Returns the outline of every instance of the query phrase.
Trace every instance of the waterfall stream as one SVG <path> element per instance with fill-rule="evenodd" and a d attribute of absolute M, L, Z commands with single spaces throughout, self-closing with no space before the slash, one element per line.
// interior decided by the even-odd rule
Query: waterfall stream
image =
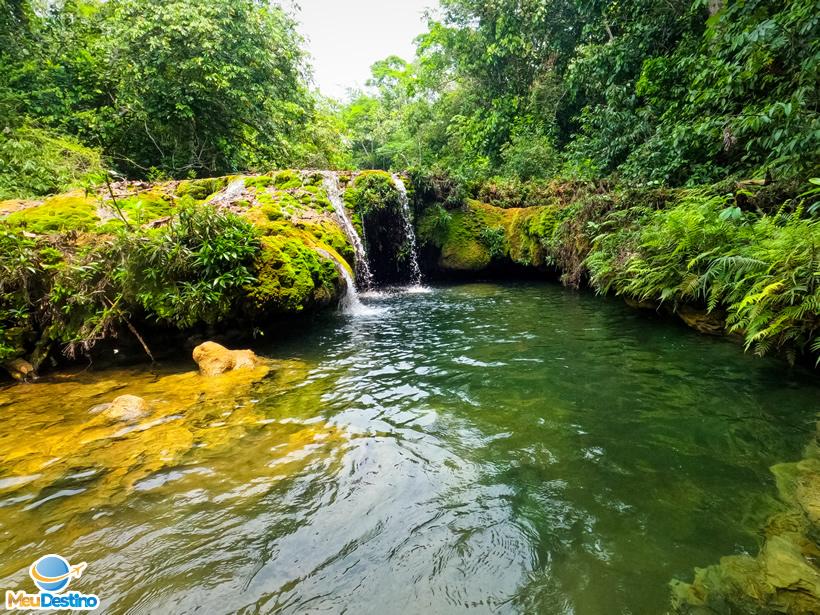
<path fill-rule="evenodd" d="M 378 309 L 368 307 L 361 302 L 358 290 L 367 291 L 373 287 L 373 277 L 369 265 L 364 243 L 353 225 L 346 208 L 337 173 L 333 171 L 321 171 L 324 188 L 345 233 L 353 246 L 356 260 L 355 265 L 355 282 L 348 270 L 331 255 L 322 251 L 324 256 L 334 261 L 347 286 L 346 295 L 342 298 L 340 306 L 343 312 L 353 314 L 365 314 L 378 312 Z M 409 201 L 405 184 L 399 175 L 393 174 L 392 180 L 398 192 L 404 233 L 409 245 L 409 263 L 410 285 L 407 292 L 426 292 L 430 289 L 421 286 L 422 275 L 418 262 L 416 238 L 410 215 Z"/>
<path fill-rule="evenodd" d="M 377 313 L 375 309 L 365 306 L 360 300 L 355 283 L 347 268 L 340 261 L 327 251 L 317 248 L 317 252 L 324 257 L 333 261 L 337 269 L 345 282 L 346 290 L 344 295 L 340 301 L 339 307 L 342 312 L 346 314 L 357 315 L 363 315 Z"/>
<path fill-rule="evenodd" d="M 222 190 L 212 197 L 207 203 L 214 206 L 226 205 L 231 203 L 241 195 L 245 187 L 245 182 L 243 178 L 239 178 L 232 181 Z"/>
<path fill-rule="evenodd" d="M 342 265 L 337 262 L 337 268 L 345 281 L 347 289 L 344 296 L 341 300 L 340 305 L 341 310 L 346 313 L 353 314 L 361 313 L 367 310 L 359 298 L 356 288 L 355 283 L 347 269 Z"/>
<path fill-rule="evenodd" d="M 420 286 L 422 279 L 421 271 L 418 263 L 417 246 L 415 234 L 410 216 L 409 200 L 407 194 L 406 186 L 400 176 L 393 174 L 392 176 L 393 182 L 400 195 L 400 203 L 402 211 L 405 235 L 409 241 L 410 251 L 409 257 L 410 261 L 409 265 L 410 269 L 410 281 L 412 286 Z"/>
<path fill-rule="evenodd" d="M 348 215 L 336 173 L 332 171 L 323 171 L 325 191 L 340 221 L 345 232 L 354 248 L 356 263 L 356 276 L 360 288 L 366 290 L 372 286 L 372 275 L 370 271 L 365 248 Z"/>

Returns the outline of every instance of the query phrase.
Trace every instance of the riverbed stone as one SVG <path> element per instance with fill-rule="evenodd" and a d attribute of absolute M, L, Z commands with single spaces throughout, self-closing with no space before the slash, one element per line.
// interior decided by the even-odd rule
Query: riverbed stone
<path fill-rule="evenodd" d="M 712 335 L 721 336 L 725 334 L 726 327 L 724 314 L 717 310 L 709 311 L 691 306 L 687 305 L 682 305 L 677 308 L 676 313 L 686 325 L 701 333 Z"/>
<path fill-rule="evenodd" d="M 195 347 L 193 351 L 193 358 L 199 367 L 201 374 L 207 376 L 219 375 L 236 369 L 253 368 L 259 364 L 259 358 L 252 350 L 230 350 L 221 345 L 211 341 L 207 341 Z"/>
<path fill-rule="evenodd" d="M 16 380 L 21 382 L 37 378 L 36 370 L 33 365 L 24 359 L 20 358 L 15 358 L 4 363 L 3 366 L 10 376 Z"/>
<path fill-rule="evenodd" d="M 116 397 L 109 406 L 101 411 L 100 415 L 112 421 L 120 421 L 133 422 L 145 417 L 151 412 L 148 404 L 143 398 L 133 395 L 126 394 Z"/>
<path fill-rule="evenodd" d="M 672 582 L 672 601 L 677 613 L 693 614 L 725 612 L 820 614 L 820 545 L 817 540 L 820 533 L 820 455 L 815 442 L 807 447 L 806 458 L 798 462 L 778 464 L 772 467 L 780 496 L 786 506 L 786 511 L 773 516 L 768 522 L 764 532 L 764 542 L 757 556 L 737 555 L 721 558 L 720 563 L 703 569 L 696 569 L 693 583 Z"/>

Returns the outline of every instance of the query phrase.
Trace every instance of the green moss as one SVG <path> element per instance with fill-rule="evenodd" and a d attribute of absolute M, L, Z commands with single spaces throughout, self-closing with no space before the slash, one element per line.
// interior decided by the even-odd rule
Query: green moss
<path fill-rule="evenodd" d="M 174 211 L 174 207 L 172 198 L 157 190 L 149 190 L 124 199 L 118 199 L 118 203 L 123 212 L 127 215 L 130 221 L 140 225 L 147 222 L 171 215 Z"/>
<path fill-rule="evenodd" d="M 491 255 L 489 249 L 480 239 L 481 231 L 487 228 L 486 224 L 476 215 L 474 210 L 469 208 L 453 212 L 446 237 L 443 243 L 439 260 L 439 265 L 443 270 L 460 271 L 479 271 L 487 267 L 491 261 Z"/>
<path fill-rule="evenodd" d="M 550 260 L 547 253 L 549 242 L 558 224 L 560 207 L 552 205 L 551 206 L 535 207 L 505 210 L 504 216 L 505 222 L 505 231 L 509 246 L 509 257 L 515 263 L 527 266 L 543 267 Z"/>
<path fill-rule="evenodd" d="M 81 190 L 47 198 L 42 204 L 12 213 L 6 217 L 5 221 L 12 226 L 23 227 L 32 232 L 42 234 L 74 230 L 85 231 L 93 229 L 99 220 L 96 212 L 97 200 L 93 197 L 88 196 Z"/>
<path fill-rule="evenodd" d="M 419 221 L 419 238 L 423 243 L 441 247 L 439 266 L 445 270 L 458 271 L 479 271 L 487 267 L 491 262 L 508 260 L 525 266 L 544 267 L 549 261 L 545 238 L 551 236 L 558 222 L 557 212 L 561 209 L 556 206 L 505 209 L 469 200 L 463 208 L 450 212 L 439 206 L 428 208 Z"/>
<path fill-rule="evenodd" d="M 305 189 L 314 189 L 318 190 L 323 186 L 324 180 L 324 176 L 320 173 L 315 172 L 307 174 L 303 177 L 303 184 Z"/>
<path fill-rule="evenodd" d="M 282 222 L 276 224 L 273 234 L 262 238 L 262 248 L 255 264 L 256 283 L 245 291 L 255 310 L 266 312 L 287 313 L 299 312 L 312 305 L 328 303 L 335 295 L 339 279 L 339 274 L 333 261 L 321 255 L 316 248 L 323 250 L 341 262 L 341 258 L 331 246 L 316 241 L 315 235 Z"/>
<path fill-rule="evenodd" d="M 274 178 L 270 175 L 259 175 L 257 176 L 248 176 L 244 178 L 244 185 L 246 189 L 262 189 L 274 184 Z"/>
<path fill-rule="evenodd" d="M 399 194 L 393 182 L 392 176 L 384 171 L 365 171 L 356 176 L 353 182 L 344 192 L 344 198 L 348 207 L 357 213 L 365 217 L 369 214 L 386 209 L 394 209 L 399 207 Z"/>
<path fill-rule="evenodd" d="M 211 178 L 190 180 L 186 180 L 179 182 L 176 192 L 177 197 L 189 196 L 196 201 L 201 201 L 206 199 L 211 195 L 223 189 L 227 186 L 229 178 L 223 177 L 218 178 Z"/>
<path fill-rule="evenodd" d="M 272 177 L 271 181 L 252 182 L 249 189 L 255 192 L 256 200 L 263 208 L 265 214 L 269 220 L 276 220 L 285 217 L 310 217 L 321 212 L 333 212 L 333 207 L 321 186 L 315 186 L 311 184 L 303 185 L 301 175 L 293 171 L 281 171 Z M 311 181 L 309 175 L 305 181 Z M 257 217 L 257 222 L 264 222 Z"/>
<path fill-rule="evenodd" d="M 277 189 L 286 190 L 301 187 L 303 183 L 301 175 L 297 172 L 292 170 L 285 170 L 277 172 L 273 179 L 273 184 Z"/>
<path fill-rule="evenodd" d="M 355 252 L 346 235 L 342 229 L 333 221 L 326 219 L 322 219 L 317 222 L 305 223 L 302 226 L 305 230 L 312 234 L 315 239 L 322 244 L 330 247 L 344 259 L 351 267 L 355 265 Z"/>

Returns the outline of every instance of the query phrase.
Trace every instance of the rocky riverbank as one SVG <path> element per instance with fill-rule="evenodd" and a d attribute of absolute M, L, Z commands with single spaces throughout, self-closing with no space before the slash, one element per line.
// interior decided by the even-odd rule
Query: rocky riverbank
<path fill-rule="evenodd" d="M 435 186 L 427 191 L 436 201 L 423 204 L 418 223 L 422 262 L 431 275 L 460 278 L 528 272 L 557 279 L 575 289 L 586 285 L 597 292 L 617 294 L 634 306 L 673 313 L 701 333 L 736 336 L 750 350 L 759 354 L 778 353 L 793 361 L 801 357 L 813 363 L 820 350 L 815 334 L 820 326 L 820 280 L 816 265 L 820 248 L 820 219 L 805 210 L 811 200 L 796 183 L 729 182 L 689 189 L 628 189 L 597 183 L 485 183 L 462 194 Z"/>
<path fill-rule="evenodd" d="M 277 320 L 336 305 L 346 293 L 355 292 L 348 281 L 370 261 L 377 282 L 394 282 L 410 275 L 407 224 L 400 178 L 384 172 L 342 173 L 285 170 L 266 174 L 154 183 L 126 182 L 29 201 L 0 202 L 0 291 L 0 361 L 16 380 L 32 379 L 45 363 L 85 356 L 114 338 L 127 339 L 152 358 L 151 339 L 194 339 L 231 329 L 260 332 Z"/>

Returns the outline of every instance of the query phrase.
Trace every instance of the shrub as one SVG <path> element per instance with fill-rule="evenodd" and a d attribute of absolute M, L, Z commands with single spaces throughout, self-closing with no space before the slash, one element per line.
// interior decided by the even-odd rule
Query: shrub
<path fill-rule="evenodd" d="M 479 235 L 479 239 L 487 248 L 492 258 L 503 258 L 505 254 L 505 236 L 504 229 L 500 227 L 492 228 L 486 227 L 481 230 Z"/>
<path fill-rule="evenodd" d="M 0 199 L 21 198 L 64 192 L 72 188 L 84 185 L 101 172 L 101 161 L 99 153 L 80 144 L 58 133 L 28 126 L 13 129 L 0 130 Z"/>
<path fill-rule="evenodd" d="M 800 351 L 820 352 L 816 332 L 820 326 L 820 220 L 803 217 L 803 209 L 775 215 L 757 215 L 741 210 L 731 196 L 720 196 L 705 190 L 691 190 L 684 193 L 678 202 L 666 209 L 654 210 L 645 206 L 613 210 L 604 218 L 585 264 L 590 272 L 592 285 L 600 292 L 612 291 L 641 300 L 666 302 L 674 307 L 682 303 L 700 303 L 710 311 L 725 310 L 729 330 L 743 335 L 747 346 L 760 355 L 775 350 L 784 351 L 792 361 Z"/>
<path fill-rule="evenodd" d="M 358 175 L 351 186 L 346 190 L 344 196 L 347 204 L 364 217 L 381 210 L 399 210 L 399 194 L 389 173 L 381 171 L 368 171 Z"/>
<path fill-rule="evenodd" d="M 27 236 L 23 231 L 16 229 L 0 228 L 0 360 L 14 357 L 21 353 L 28 332 L 33 327 L 36 310 L 46 282 L 47 269 L 59 259 L 59 253 L 49 247 L 41 240 Z"/>
<path fill-rule="evenodd" d="M 121 280 L 124 295 L 129 301 L 139 305 L 150 315 L 158 320 L 187 328 L 199 322 L 213 323 L 227 316 L 241 294 L 242 288 L 253 281 L 252 264 L 260 244 L 254 228 L 249 222 L 233 214 L 222 212 L 208 206 L 195 205 L 190 202 L 182 205 L 178 213 L 168 226 L 135 234 L 121 232 L 114 248 L 121 253 L 123 265 Z"/>

